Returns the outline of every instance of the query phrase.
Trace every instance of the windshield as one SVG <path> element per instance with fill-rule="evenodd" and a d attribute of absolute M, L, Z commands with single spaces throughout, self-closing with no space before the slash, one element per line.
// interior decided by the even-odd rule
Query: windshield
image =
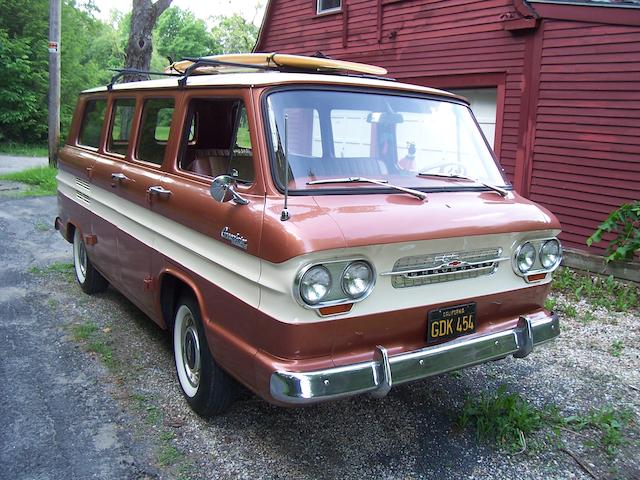
<path fill-rule="evenodd" d="M 505 180 L 470 111 L 466 106 L 448 101 L 396 95 L 334 90 L 281 90 L 267 96 L 268 115 L 272 149 L 275 160 L 274 177 L 280 186 L 285 184 L 284 152 L 287 151 L 289 188 L 293 190 L 315 190 L 323 188 L 362 188 L 354 183 L 323 183 L 318 180 L 348 177 L 366 177 L 408 187 L 424 189 L 453 188 L 466 189 L 474 187 L 445 177 L 451 175 L 465 176 L 488 184 L 505 185 Z"/>

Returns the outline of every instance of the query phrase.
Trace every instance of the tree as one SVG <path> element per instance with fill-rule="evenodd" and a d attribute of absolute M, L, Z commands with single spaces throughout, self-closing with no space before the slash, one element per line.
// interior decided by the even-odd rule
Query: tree
<path fill-rule="evenodd" d="M 0 0 L 0 9 L 3 13 L 0 17 L 0 61 L 3 67 L 3 72 L 0 76 L 0 142 L 34 143 L 43 141 L 47 134 L 47 109 L 48 73 L 47 75 L 48 55 L 46 48 L 48 31 L 48 2 L 44 0 L 31 1 L 27 9 L 21 0 Z"/>
<path fill-rule="evenodd" d="M 216 23 L 212 30 L 212 34 L 215 41 L 220 47 L 221 53 L 240 53 L 251 52 L 257 39 L 258 29 L 254 24 L 247 22 L 237 13 L 232 16 L 227 17 L 221 16 L 215 17 Z"/>
<path fill-rule="evenodd" d="M 184 10 L 178 7 L 170 7 L 158 19 L 156 31 L 156 49 L 162 57 L 168 57 L 175 61 L 187 57 L 197 57 L 214 54 L 221 53 L 219 48 L 215 43 L 212 36 L 208 31 L 204 21 L 196 18 L 190 10 Z"/>
<path fill-rule="evenodd" d="M 151 58 L 153 49 L 152 44 L 152 36 L 153 30 L 159 17 L 170 5 L 172 0 L 158 0 L 154 3 L 150 0 L 133 0 L 133 6 L 131 18 L 131 28 L 125 56 L 126 60 L 125 67 L 135 69 L 148 71 L 150 68 Z M 135 81 L 148 79 L 146 75 L 126 75 L 125 81 Z"/>

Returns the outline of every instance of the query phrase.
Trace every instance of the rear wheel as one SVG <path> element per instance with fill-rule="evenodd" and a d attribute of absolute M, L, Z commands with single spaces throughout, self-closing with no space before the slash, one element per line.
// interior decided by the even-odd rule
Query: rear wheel
<path fill-rule="evenodd" d="M 94 267 L 88 257 L 85 245 L 80 232 L 77 227 L 74 233 L 73 244 L 74 268 L 77 280 L 81 288 L 85 293 L 90 294 L 98 293 L 104 291 L 108 286 L 108 282 Z"/>
<path fill-rule="evenodd" d="M 205 335 L 199 308 L 194 298 L 189 295 L 185 295 L 178 301 L 174 319 L 173 340 L 174 354 L 177 376 L 184 395 L 193 410 L 200 415 L 207 417 L 222 413 L 230 406 L 233 401 L 235 382 L 228 374 L 219 367 L 211 355 Z"/>

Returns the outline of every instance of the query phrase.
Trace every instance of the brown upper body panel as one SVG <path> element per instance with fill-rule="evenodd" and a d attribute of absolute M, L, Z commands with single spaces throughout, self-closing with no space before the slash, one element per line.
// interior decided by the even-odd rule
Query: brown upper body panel
<path fill-rule="evenodd" d="M 558 220 L 549 212 L 515 193 L 504 199 L 493 192 L 462 192 L 429 193 L 427 203 L 405 194 L 321 195 L 311 196 L 289 197 L 289 207 L 290 219 L 282 223 L 280 216 L 284 203 L 283 196 L 267 198 L 263 239 L 262 258 L 271 262 L 279 263 L 300 255 L 320 250 L 456 237 L 557 229 L 561 229 Z"/>

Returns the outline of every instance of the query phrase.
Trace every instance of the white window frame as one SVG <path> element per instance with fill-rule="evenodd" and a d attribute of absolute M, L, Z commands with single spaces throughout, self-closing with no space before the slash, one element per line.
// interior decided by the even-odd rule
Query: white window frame
<path fill-rule="evenodd" d="M 338 7 L 336 7 L 328 9 L 321 9 L 321 5 L 323 1 L 324 0 L 317 0 L 317 9 L 316 11 L 318 15 L 323 14 L 341 11 L 342 9 L 342 0 L 340 0 L 340 3 Z"/>

